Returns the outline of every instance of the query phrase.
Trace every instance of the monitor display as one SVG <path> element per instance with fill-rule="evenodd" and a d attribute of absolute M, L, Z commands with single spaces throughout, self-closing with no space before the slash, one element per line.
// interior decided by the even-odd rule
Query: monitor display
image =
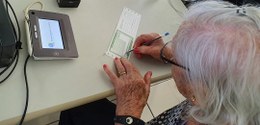
<path fill-rule="evenodd" d="M 40 19 L 42 18 L 38 19 L 40 31 L 41 40 L 41 44 L 42 48 L 47 49 L 64 49 L 63 38 L 62 40 L 62 35 L 60 27 L 60 24 L 58 20 L 46 19 Z"/>

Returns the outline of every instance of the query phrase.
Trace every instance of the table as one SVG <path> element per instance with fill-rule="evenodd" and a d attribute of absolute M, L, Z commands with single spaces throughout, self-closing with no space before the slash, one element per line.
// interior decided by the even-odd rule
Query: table
<path fill-rule="evenodd" d="M 168 31 L 173 36 L 183 19 L 172 9 L 167 0 L 82 0 L 78 8 L 59 8 L 55 0 L 40 0 L 44 3 L 46 11 L 58 12 L 68 14 L 70 18 L 79 55 L 79 59 L 69 60 L 39 61 L 29 60 L 27 69 L 30 94 L 28 111 L 26 116 L 26 120 L 30 120 L 47 114 L 63 110 L 103 98 L 113 94 L 113 87 L 102 68 L 103 63 L 113 67 L 113 59 L 104 54 L 107 50 L 122 11 L 125 6 L 141 14 L 142 16 L 141 22 L 139 27 L 138 34 L 148 33 L 152 32 L 163 33 Z M 9 0 L 16 12 L 21 27 L 22 35 L 23 48 L 20 52 L 20 58 L 17 67 L 11 77 L 4 83 L 0 87 L 0 125 L 4 125 L 15 124 L 19 121 L 24 109 L 25 101 L 25 83 L 23 73 L 23 66 L 27 53 L 24 23 L 24 9 L 35 0 Z M 131 55 L 130 61 L 136 65 L 140 70 L 142 74 L 148 71 L 153 71 L 153 76 L 152 81 L 156 81 L 162 79 L 170 77 L 170 65 L 165 65 L 150 58 L 146 57 L 140 60 Z M 172 0 L 176 8 L 181 11 L 185 11 L 184 5 L 178 0 Z M 170 40 L 169 36 L 165 41 Z M 34 8 L 38 8 L 37 4 Z"/>

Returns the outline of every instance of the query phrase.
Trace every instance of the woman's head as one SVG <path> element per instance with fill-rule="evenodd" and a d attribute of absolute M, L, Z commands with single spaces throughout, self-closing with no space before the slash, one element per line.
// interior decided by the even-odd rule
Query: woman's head
<path fill-rule="evenodd" d="M 245 6 L 241 8 L 225 2 L 207 1 L 209 2 L 201 2 L 190 7 L 184 22 L 179 29 L 176 35 L 173 39 L 173 53 L 177 62 L 189 68 L 189 71 L 173 66 L 173 75 L 178 87 L 183 86 L 180 84 L 188 84 L 188 90 L 192 95 L 187 96 L 195 96 L 197 105 L 192 108 L 191 115 L 198 121 L 202 123 L 213 124 L 234 124 L 239 125 L 252 124 L 260 124 L 260 47 L 260 9 L 252 6 Z M 181 79 L 183 76 L 187 81 Z"/>

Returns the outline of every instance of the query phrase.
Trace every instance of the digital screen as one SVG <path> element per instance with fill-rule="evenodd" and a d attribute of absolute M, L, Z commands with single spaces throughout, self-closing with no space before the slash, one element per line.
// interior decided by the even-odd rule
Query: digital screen
<path fill-rule="evenodd" d="M 39 25 L 40 29 L 41 41 L 42 48 L 51 49 L 64 49 L 63 41 L 59 21 L 55 20 L 45 19 L 39 19 Z"/>

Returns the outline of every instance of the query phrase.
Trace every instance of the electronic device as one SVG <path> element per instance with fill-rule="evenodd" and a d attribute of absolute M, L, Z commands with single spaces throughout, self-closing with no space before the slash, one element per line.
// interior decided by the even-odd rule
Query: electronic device
<path fill-rule="evenodd" d="M 77 58 L 78 54 L 76 46 L 72 29 L 70 21 L 68 15 L 50 12 L 34 10 L 30 10 L 28 13 L 29 15 L 29 19 L 25 21 L 26 31 L 27 32 L 28 50 L 29 54 L 35 58 L 33 59 L 40 60 L 63 59 L 65 59 Z"/>
<path fill-rule="evenodd" d="M 9 16 L 9 14 L 7 10 L 5 0 L 0 0 L 0 67 L 4 67 L 7 66 L 13 62 L 15 56 L 16 50 L 17 52 L 16 45 L 17 41 L 14 28 L 11 22 L 11 20 Z"/>
<path fill-rule="evenodd" d="M 59 7 L 68 7 L 75 8 L 79 6 L 81 0 L 57 0 Z"/>

